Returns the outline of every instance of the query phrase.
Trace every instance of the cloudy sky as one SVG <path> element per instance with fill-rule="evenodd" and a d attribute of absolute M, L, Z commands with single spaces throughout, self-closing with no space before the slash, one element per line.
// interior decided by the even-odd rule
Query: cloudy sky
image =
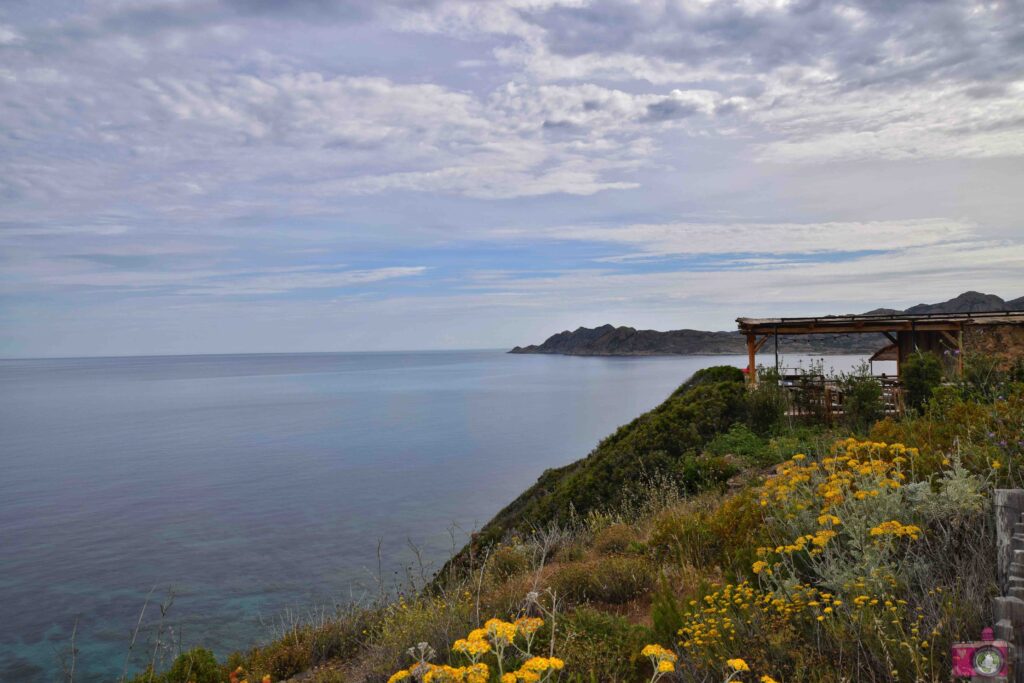
<path fill-rule="evenodd" d="M 0 356 L 501 347 L 538 341 L 557 330 L 609 322 L 643 327 L 729 329 L 738 315 L 845 312 L 942 300 L 970 288 L 1015 298 L 1024 294 L 1024 2 L 744 0 L 427 0 L 5 0 L 0 6 Z"/>

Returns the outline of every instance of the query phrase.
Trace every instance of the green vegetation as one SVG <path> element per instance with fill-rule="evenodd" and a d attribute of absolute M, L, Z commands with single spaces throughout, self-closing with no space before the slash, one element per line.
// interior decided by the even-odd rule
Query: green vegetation
<path fill-rule="evenodd" d="M 843 420 L 847 427 L 854 431 L 864 431 L 884 414 L 883 392 L 881 383 L 871 375 L 868 363 L 863 363 L 852 372 L 840 375 L 840 386 L 844 395 L 843 408 Z"/>
<path fill-rule="evenodd" d="M 940 385 L 943 379 L 944 372 L 939 358 L 933 354 L 919 352 L 912 355 L 901 365 L 901 376 L 906 392 L 906 400 L 908 408 L 919 411 L 929 399 L 934 389 Z"/>
<path fill-rule="evenodd" d="M 412 680 L 429 669 L 432 681 L 492 682 L 517 666 L 516 681 L 679 681 L 764 680 L 786 682 L 947 680 L 949 642 L 974 636 L 987 620 L 995 583 L 989 496 L 993 487 L 1024 484 L 1024 386 L 1012 369 L 982 365 L 955 383 L 934 383 L 930 361 L 920 360 L 918 409 L 903 419 L 880 419 L 878 384 L 860 372 L 843 379 L 849 402 L 844 425 L 791 424 L 780 410 L 774 384 L 749 393 L 733 368 L 703 370 L 664 403 L 616 432 L 579 463 L 545 473 L 540 482 L 513 503 L 424 588 L 409 586 L 400 594 L 291 631 L 271 643 L 233 657 L 219 668 L 220 681 L 238 666 L 251 683 L 268 674 L 274 682 L 306 670 L 314 682 Z M 525 645 L 519 625 L 544 618 Z M 174 683 L 182 668 L 177 669 L 153 680 Z M 506 650 L 498 634 L 510 628 Z M 192 656 L 209 666 L 207 653 Z"/>
<path fill-rule="evenodd" d="M 742 371 L 732 367 L 715 367 L 699 371 L 659 406 L 622 427 L 601 442 L 586 458 L 564 467 L 545 471 L 536 483 L 495 516 L 482 530 L 478 540 L 482 544 L 492 543 L 513 530 L 523 531 L 552 522 L 565 522 L 572 515 L 585 515 L 593 510 L 617 506 L 636 489 L 630 483 L 644 481 L 656 473 L 671 477 L 690 492 L 723 484 L 737 469 L 722 458 L 702 456 L 702 447 L 751 411 Z"/>
<path fill-rule="evenodd" d="M 481 545 L 493 543 L 513 530 L 524 531 L 530 527 L 565 521 L 573 515 L 586 515 L 594 510 L 616 507 L 637 492 L 637 488 L 654 474 L 671 478 L 688 494 L 721 486 L 737 472 L 738 464 L 725 457 L 721 449 L 707 449 L 708 444 L 727 432 L 741 439 L 744 432 L 728 432 L 735 424 L 763 436 L 771 434 L 781 422 L 784 409 L 783 397 L 775 382 L 767 376 L 755 392 L 745 391 L 742 374 L 737 368 L 717 367 L 698 371 L 663 403 L 602 440 L 588 457 L 561 468 L 547 470 L 540 479 L 484 526 L 478 540 Z M 743 454 L 753 458 L 758 455 L 749 450 Z"/>

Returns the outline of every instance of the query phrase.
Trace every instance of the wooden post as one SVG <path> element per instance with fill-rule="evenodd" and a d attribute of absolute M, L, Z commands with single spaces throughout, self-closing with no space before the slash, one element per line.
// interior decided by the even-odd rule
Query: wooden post
<path fill-rule="evenodd" d="M 748 364 L 748 370 L 747 381 L 750 386 L 756 386 L 757 381 L 756 360 L 756 336 L 753 334 L 747 334 Z"/>
<path fill-rule="evenodd" d="M 775 370 L 777 376 L 780 375 L 779 358 L 778 326 L 779 325 L 775 325 L 773 329 L 774 350 Z M 778 377 L 775 378 L 778 380 Z"/>
<path fill-rule="evenodd" d="M 957 340 L 958 342 L 958 347 L 957 370 L 958 376 L 962 377 L 964 368 L 964 343 L 963 345 L 964 338 L 963 325 L 961 324 L 958 334 Z"/>

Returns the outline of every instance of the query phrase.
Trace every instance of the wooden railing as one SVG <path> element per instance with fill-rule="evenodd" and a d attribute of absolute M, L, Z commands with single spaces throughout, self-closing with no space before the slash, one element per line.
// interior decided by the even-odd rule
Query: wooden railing
<path fill-rule="evenodd" d="M 799 374 L 780 377 L 779 384 L 785 391 L 788 401 L 788 412 L 789 416 L 816 418 L 830 422 L 844 415 L 845 392 L 842 383 L 820 375 Z M 883 409 L 884 415 L 901 416 L 905 409 L 903 388 L 895 379 L 883 376 L 873 378 L 881 384 Z"/>

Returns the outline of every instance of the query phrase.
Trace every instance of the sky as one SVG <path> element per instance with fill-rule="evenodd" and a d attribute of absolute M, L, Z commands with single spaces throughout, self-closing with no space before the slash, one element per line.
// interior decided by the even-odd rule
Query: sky
<path fill-rule="evenodd" d="M 737 316 L 828 314 L 940 301 L 972 288 L 1012 299 L 1024 295 L 1024 1 L 606 0 L 5 0 L 0 5 L 0 357 L 142 354 L 492 348 L 539 342 L 556 331 L 608 323 L 658 329 L 734 329 Z"/>

